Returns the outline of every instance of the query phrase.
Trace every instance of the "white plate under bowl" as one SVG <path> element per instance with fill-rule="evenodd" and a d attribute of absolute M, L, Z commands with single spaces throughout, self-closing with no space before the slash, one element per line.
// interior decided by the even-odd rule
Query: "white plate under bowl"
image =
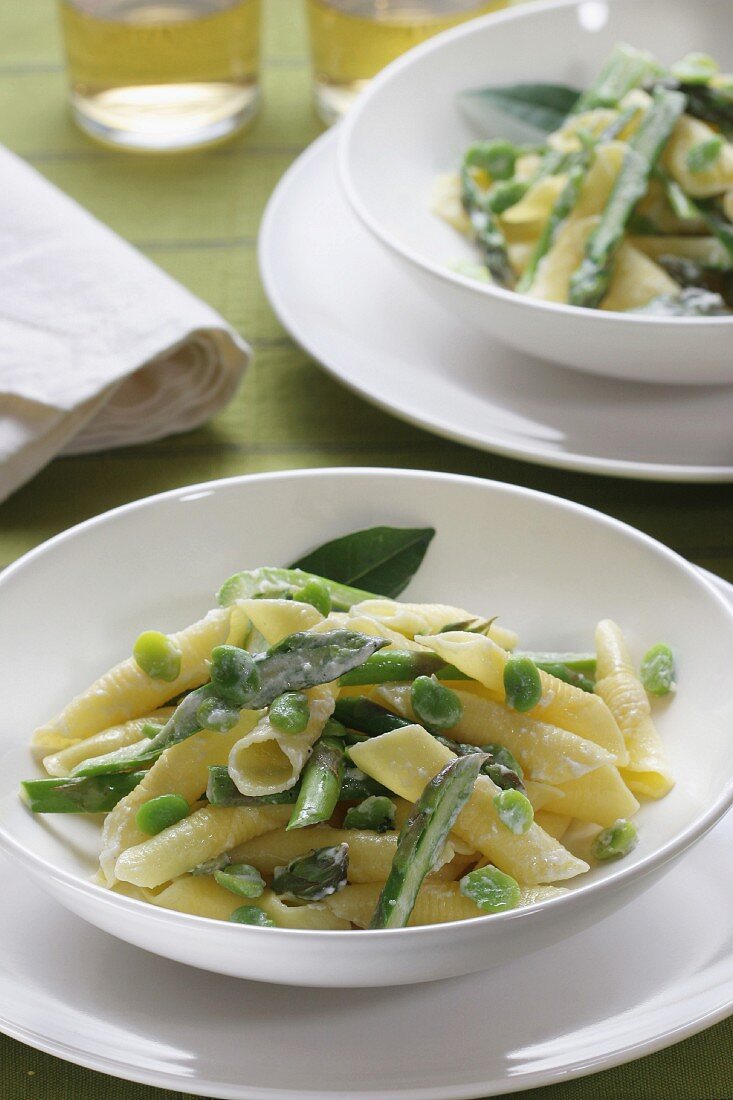
<path fill-rule="evenodd" d="M 618 914 L 558 946 L 490 972 L 426 985 L 368 991 L 321 991 L 246 984 L 158 959 L 98 932 L 46 897 L 17 865 L 0 857 L 6 902 L 0 909 L 0 1031 L 39 1049 L 96 1070 L 159 1087 L 232 1100 L 456 1100 L 507 1093 L 595 1072 L 658 1050 L 723 1019 L 733 1008 L 733 927 L 722 873 L 733 844 L 733 814 L 729 814 L 664 880 Z M 347 1057 L 323 1057 L 324 1048 L 349 1052 Z M 733 602 L 733 588 L 718 580 L 721 590 Z M 205 1019 L 190 1010 L 206 1004 Z M 357 1039 L 369 1036 L 366 1053 Z"/>
<path fill-rule="evenodd" d="M 338 180 L 336 162 L 337 133 L 331 130 L 314 143 L 284 175 L 270 199 L 259 234 L 259 264 L 267 296 L 285 328 L 330 373 L 365 398 L 409 422 L 462 443 L 539 464 L 594 473 L 666 481 L 733 481 L 733 387 L 663 387 L 601 379 L 565 370 L 506 347 L 439 310 L 372 237 L 347 204 Z"/>
<path fill-rule="evenodd" d="M 480 134 L 462 113 L 458 97 L 462 91 L 493 84 L 540 81 L 559 82 L 581 89 L 589 86 L 613 48 L 619 41 L 649 50 L 666 65 L 695 50 L 713 54 L 726 72 L 733 68 L 733 9 L 728 0 L 555 0 L 516 7 L 465 24 L 436 37 L 395 61 L 372 82 L 340 128 L 340 168 L 349 201 L 368 229 L 436 305 L 480 331 L 521 350 L 585 372 L 654 383 L 733 384 L 733 316 L 705 318 L 666 318 L 590 309 L 545 302 L 457 274 L 450 265 L 458 257 L 476 258 L 476 250 L 429 210 L 429 197 L 436 175 L 456 170 L 468 145 L 480 137 L 502 137 L 503 133 Z"/>
<path fill-rule="evenodd" d="M 621 908 L 673 867 L 675 859 L 719 819 L 733 799 L 733 700 L 719 689 L 727 680 L 733 641 L 733 613 L 724 599 L 696 569 L 645 535 L 581 506 L 512 486 L 441 474 L 384 470 L 336 469 L 259 475 L 184 488 L 126 506 L 82 524 L 33 551 L 0 576 L 0 667 L 12 669 L 0 714 L 0 845 L 42 886 L 76 914 L 119 937 L 173 959 L 229 975 L 294 985 L 367 986 L 416 982 L 488 968 L 558 942 Z M 668 798 L 640 809 L 640 846 L 623 861 L 572 880 L 565 896 L 528 908 L 443 926 L 343 933 L 250 928 L 162 910 L 115 894 L 88 882 L 97 860 L 98 824 L 84 817 L 33 817 L 17 799 L 18 782 L 32 770 L 27 742 L 33 728 L 58 711 L 69 698 L 129 651 L 143 628 L 177 629 L 203 615 L 221 581 L 237 569 L 286 562 L 332 536 L 377 523 L 436 526 L 437 535 L 409 593 L 419 599 L 438 599 L 488 615 L 500 614 L 531 648 L 589 648 L 596 620 L 611 615 L 624 626 L 637 659 L 647 645 L 664 638 L 678 650 L 681 688 L 672 705 L 659 708 L 658 723 L 679 782 Z"/>

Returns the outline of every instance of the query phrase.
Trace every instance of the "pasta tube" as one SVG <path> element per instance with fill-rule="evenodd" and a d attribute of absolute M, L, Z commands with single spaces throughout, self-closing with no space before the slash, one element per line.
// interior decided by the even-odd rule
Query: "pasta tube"
<path fill-rule="evenodd" d="M 32 744 L 35 754 L 43 757 L 64 747 L 64 743 L 87 738 L 111 727 L 149 713 L 183 692 L 201 685 L 208 679 L 208 661 L 213 647 L 230 641 L 241 642 L 245 628 L 245 615 L 235 607 L 211 610 L 205 618 L 181 631 L 170 636 L 173 643 L 181 652 L 181 667 L 178 677 L 172 682 L 153 679 L 130 657 L 105 673 L 85 691 L 77 696 L 53 719 L 35 731 Z"/>
<path fill-rule="evenodd" d="M 603 620 L 598 625 L 596 632 L 597 662 L 596 692 L 607 703 L 624 735 L 630 758 L 620 774 L 634 793 L 656 798 L 663 797 L 673 788 L 674 782 L 662 741 L 652 721 L 649 700 L 634 670 L 626 643 L 620 628 L 612 620 Z"/>
<path fill-rule="evenodd" d="M 323 615 L 311 605 L 294 600 L 276 599 L 247 599 L 239 602 L 239 606 L 249 619 L 252 625 L 264 638 L 269 646 L 276 644 L 292 633 L 308 630 L 324 619 Z"/>
<path fill-rule="evenodd" d="M 122 852 L 115 865 L 115 877 L 141 887 L 156 887 L 190 870 L 194 867 L 260 834 L 284 825 L 290 816 L 291 808 L 286 805 L 267 805 L 232 809 L 204 807 L 154 836 Z"/>
<path fill-rule="evenodd" d="M 538 705 L 524 714 L 525 718 L 535 719 L 559 727 L 595 743 L 608 751 L 618 764 L 626 764 L 627 754 L 623 737 L 610 710 L 599 696 L 583 691 L 540 670 L 542 696 Z M 508 654 L 487 638 L 460 632 L 453 632 L 430 637 L 420 636 L 419 641 L 487 689 L 493 697 L 504 702 L 503 670 Z M 461 685 L 462 690 L 477 692 L 471 684 Z"/>
<path fill-rule="evenodd" d="M 639 803 L 627 786 L 616 768 L 610 765 L 606 765 L 593 772 L 559 786 L 557 796 L 546 798 L 541 806 L 543 810 L 565 815 L 584 821 L 595 823 L 604 827 L 610 827 L 617 819 L 630 817 L 638 811 Z"/>
<path fill-rule="evenodd" d="M 255 727 L 233 745 L 228 760 L 229 773 L 240 793 L 247 796 L 269 795 L 290 789 L 297 781 L 314 744 L 334 709 L 337 687 L 333 684 L 326 684 L 306 690 L 310 712 L 307 726 L 301 734 L 284 733 L 275 728 L 266 714 Z"/>
<path fill-rule="evenodd" d="M 428 604 L 406 603 L 385 599 L 374 599 L 359 603 L 352 608 L 352 613 L 366 615 L 381 622 L 405 637 L 414 639 L 416 634 L 436 634 L 452 624 L 478 621 L 476 616 L 460 608 L 441 604 Z M 492 640 L 505 649 L 513 649 L 518 641 L 517 634 L 493 622 L 486 633 Z"/>
<path fill-rule="evenodd" d="M 615 760 L 611 754 L 593 742 L 581 738 L 570 732 L 515 711 L 496 701 L 465 691 L 455 689 L 463 707 L 462 717 L 449 733 L 454 741 L 478 745 L 496 742 L 507 748 L 534 780 L 554 784 L 566 782 Z M 410 686 L 388 685 L 376 688 L 371 694 L 374 701 L 407 718 L 413 717 L 410 701 Z"/>

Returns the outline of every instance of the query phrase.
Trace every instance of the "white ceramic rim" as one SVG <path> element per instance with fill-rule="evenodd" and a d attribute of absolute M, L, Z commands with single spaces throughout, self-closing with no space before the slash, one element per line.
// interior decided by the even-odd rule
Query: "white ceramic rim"
<path fill-rule="evenodd" d="M 600 317 L 610 323 L 644 325 L 660 328 L 668 326 L 702 328 L 714 325 L 720 327 L 733 325 L 733 317 L 663 317 L 641 314 L 630 314 L 618 311 L 601 311 L 560 303 L 542 301 L 507 289 L 473 279 L 452 270 L 449 266 L 430 261 L 395 237 L 369 210 L 360 198 L 358 188 L 350 169 L 351 143 L 363 113 L 369 109 L 371 101 L 392 78 L 423 58 L 439 51 L 445 43 L 460 40 L 486 27 L 535 17 L 536 13 L 582 6 L 585 0 L 534 0 L 518 8 L 510 8 L 475 19 L 443 32 L 410 50 L 384 68 L 361 94 L 339 127 L 338 164 L 340 178 L 349 203 L 362 222 L 378 240 L 416 267 L 450 284 L 461 286 L 476 295 L 498 298 L 515 305 L 519 304 L 533 310 L 577 317 Z M 605 0 L 611 5 L 616 0 Z"/>
<path fill-rule="evenodd" d="M 311 478 L 318 480 L 370 477 L 388 480 L 395 478 L 421 480 L 488 488 L 493 491 L 552 503 L 556 507 L 584 516 L 630 538 L 680 566 L 694 582 L 701 585 L 733 622 L 733 609 L 716 586 L 694 566 L 668 547 L 633 527 L 588 507 L 539 491 L 490 480 L 438 472 L 374 467 L 329 467 L 243 475 L 185 486 L 134 501 L 91 518 L 62 532 L 24 555 L 0 574 L 0 602 L 5 581 L 60 544 L 115 517 L 144 508 L 154 508 L 162 500 L 173 500 L 198 492 L 212 493 L 221 488 L 256 482 Z M 733 779 L 732 775 L 720 794 L 706 811 L 677 837 L 627 870 L 622 866 L 601 880 L 576 887 L 571 893 L 516 910 L 461 922 L 465 927 L 487 921 L 508 923 L 552 907 L 567 907 L 595 892 L 639 879 L 673 859 L 705 835 L 733 805 Z M 238 928 L 225 929 L 211 918 L 158 910 L 144 902 L 116 894 L 54 866 L 41 856 L 25 848 L 0 825 L 0 847 L 19 863 L 31 864 L 45 876 L 61 884 L 67 889 L 94 898 L 97 903 L 124 911 L 132 906 L 140 913 L 145 912 L 150 920 L 172 927 L 181 924 L 193 928 L 216 923 L 220 934 L 238 934 Z M 383 937 L 405 937 L 434 939 L 437 926 L 417 926 L 412 928 L 352 931 L 348 937 L 355 942 Z M 268 934 L 282 939 L 303 938 L 333 942 L 333 931 L 277 928 L 268 930 Z"/>
<path fill-rule="evenodd" d="M 483 451 L 542 466 L 629 479 L 640 479 L 663 482 L 724 483 L 733 481 L 733 466 L 695 466 L 599 458 L 592 455 L 546 451 L 529 445 L 525 447 L 509 445 L 495 432 L 478 435 L 447 424 L 445 419 L 432 415 L 416 415 L 407 404 L 393 401 L 370 388 L 368 376 L 362 383 L 346 376 L 338 360 L 330 358 L 302 332 L 302 327 L 296 315 L 280 292 L 277 268 L 271 261 L 273 250 L 272 241 L 277 231 L 280 204 L 285 201 L 290 183 L 311 159 L 324 155 L 331 145 L 338 143 L 338 132 L 343 122 L 336 129 L 325 132 L 306 148 L 281 176 L 268 201 L 260 226 L 258 237 L 258 267 L 267 298 L 279 321 L 297 343 L 332 376 L 350 390 L 377 407 L 409 423 L 451 440 Z M 617 380 L 618 384 L 633 387 L 636 383 Z"/>
<path fill-rule="evenodd" d="M 686 1025 L 674 1027 L 650 1040 L 645 1041 L 610 1056 L 599 1056 L 578 1066 L 562 1067 L 525 1075 L 518 1079 L 479 1081 L 469 1086 L 445 1087 L 373 1091 L 351 1091 L 339 1093 L 338 1100 L 471 1100 L 482 1095 L 508 1094 L 583 1077 L 632 1062 L 682 1041 L 726 1019 L 733 1011 L 733 998 L 727 1005 L 694 1018 Z M 218 1100 L 325 1100 L 322 1091 L 249 1088 L 246 1084 L 235 1088 L 223 1087 L 215 1081 L 198 1081 L 157 1071 L 144 1071 L 129 1063 L 109 1062 L 58 1042 L 50 1041 L 40 1033 L 19 1028 L 0 1017 L 0 1031 L 11 1038 L 70 1063 L 124 1080 L 191 1094 Z"/>

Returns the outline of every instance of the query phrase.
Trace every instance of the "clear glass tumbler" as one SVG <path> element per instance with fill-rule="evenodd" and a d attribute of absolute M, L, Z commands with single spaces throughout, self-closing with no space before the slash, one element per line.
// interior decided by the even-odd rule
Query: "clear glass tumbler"
<path fill-rule="evenodd" d="M 240 130 L 255 113 L 259 102 L 259 43 L 261 0 L 60 0 L 60 15 L 69 68 L 71 108 L 77 122 L 88 134 L 112 146 L 151 152 L 184 150 L 219 141 Z"/>
<path fill-rule="evenodd" d="M 319 115 L 326 125 L 336 121 L 349 107 L 360 90 L 386 65 L 407 50 L 437 33 L 466 20 L 509 5 L 512 0 L 384 0 L 306 0 L 312 57 L 315 105 Z"/>

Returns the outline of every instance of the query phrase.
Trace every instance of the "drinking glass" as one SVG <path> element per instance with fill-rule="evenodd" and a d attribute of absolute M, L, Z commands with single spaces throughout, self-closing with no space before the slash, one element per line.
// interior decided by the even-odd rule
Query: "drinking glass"
<path fill-rule="evenodd" d="M 347 110 L 360 90 L 387 64 L 407 50 L 437 33 L 471 18 L 507 6 L 511 0 L 379 0 L 306 0 L 312 59 L 315 107 L 320 117 L 327 124 L 334 122 Z"/>
<path fill-rule="evenodd" d="M 239 130 L 255 114 L 259 99 L 258 65 L 261 0 L 60 0 L 60 17 L 69 67 L 71 108 L 76 121 L 89 135 L 114 146 L 152 152 L 188 149 L 221 140 Z"/>

